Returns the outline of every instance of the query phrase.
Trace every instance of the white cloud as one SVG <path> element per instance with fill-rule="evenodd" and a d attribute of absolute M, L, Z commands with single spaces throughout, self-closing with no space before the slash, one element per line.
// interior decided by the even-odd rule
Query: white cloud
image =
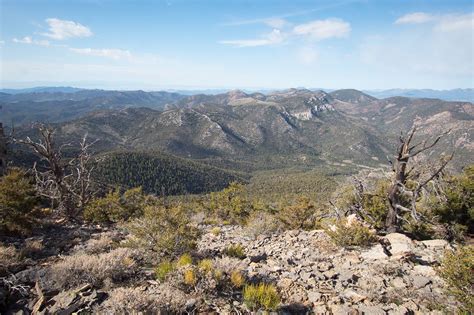
<path fill-rule="evenodd" d="M 264 24 L 265 24 L 275 29 L 281 29 L 287 25 L 289 24 L 285 19 L 279 18 L 269 18 L 264 20 Z"/>
<path fill-rule="evenodd" d="M 31 37 L 27 36 L 25 36 L 25 37 L 21 39 L 13 38 L 13 42 L 18 43 L 28 44 L 32 44 L 33 42 Z"/>
<path fill-rule="evenodd" d="M 318 51 L 315 49 L 311 47 L 302 47 L 298 52 L 297 56 L 300 62 L 307 65 L 315 63 L 315 61 L 317 61 L 319 57 Z"/>
<path fill-rule="evenodd" d="M 76 22 L 72 21 L 62 20 L 55 18 L 49 18 L 45 20 L 49 26 L 49 33 L 42 33 L 42 35 L 56 40 L 64 40 L 69 38 L 80 37 L 88 37 L 94 35 L 88 27 Z"/>
<path fill-rule="evenodd" d="M 273 29 L 270 33 L 259 39 L 255 39 L 233 40 L 225 40 L 218 42 L 222 44 L 232 45 L 238 47 L 250 47 L 265 46 L 279 44 L 283 42 L 285 38 L 284 34 L 278 29 Z"/>
<path fill-rule="evenodd" d="M 44 46 L 49 46 L 50 44 L 50 42 L 46 40 L 36 40 L 29 36 L 26 36 L 20 39 L 14 38 L 12 40 L 14 43 L 29 44 Z"/>
<path fill-rule="evenodd" d="M 130 51 L 126 50 L 116 49 L 102 49 L 82 48 L 69 48 L 70 51 L 80 54 L 84 55 L 109 58 L 116 60 L 122 59 L 125 58 L 131 58 L 132 55 L 131 55 Z"/>
<path fill-rule="evenodd" d="M 313 39 L 318 40 L 326 39 L 331 38 L 339 38 L 348 36 L 351 31 L 351 27 L 349 23 L 337 18 L 332 18 L 328 19 L 322 20 L 317 20 L 307 23 L 298 25 L 293 28 L 293 34 L 307 36 Z"/>
<path fill-rule="evenodd" d="M 435 16 L 432 15 L 427 13 L 421 12 L 416 12 L 412 13 L 406 14 L 402 16 L 395 21 L 395 24 L 420 24 L 429 22 L 434 20 Z"/>
<path fill-rule="evenodd" d="M 474 28 L 474 12 L 469 14 L 459 15 L 445 15 L 441 17 L 439 21 L 435 27 L 435 30 L 444 32 L 461 31 L 472 31 Z"/>

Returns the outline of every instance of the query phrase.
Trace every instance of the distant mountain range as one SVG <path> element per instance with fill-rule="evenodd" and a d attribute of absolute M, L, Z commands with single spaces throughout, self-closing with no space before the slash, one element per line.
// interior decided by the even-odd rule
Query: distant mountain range
<path fill-rule="evenodd" d="M 365 93 L 377 98 L 385 98 L 397 96 L 420 98 L 434 98 L 451 101 L 465 101 L 474 102 L 474 88 L 466 88 L 464 89 L 436 90 L 434 89 L 407 89 L 361 90 Z M 81 88 L 69 87 L 32 87 L 34 88 L 16 89 L 0 89 L 0 93 L 14 94 L 37 93 L 59 93 L 68 94 L 86 90 Z M 213 95 L 225 93 L 229 91 L 229 89 L 195 89 L 191 90 L 179 89 L 167 89 L 166 92 L 175 93 L 183 95 L 187 95 L 206 94 Z M 244 89 L 246 93 L 258 92 L 267 94 L 276 90 L 272 89 Z M 311 90 L 316 91 L 322 90 L 328 92 L 336 91 L 334 89 L 316 88 L 311 88 Z M 106 92 L 105 90 L 93 90 Z M 130 91 L 121 91 L 125 93 Z"/>
<path fill-rule="evenodd" d="M 375 97 L 380 98 L 385 98 L 399 96 L 417 98 L 433 98 L 451 101 L 463 101 L 474 102 L 474 88 L 468 88 L 466 89 L 438 90 L 428 89 L 400 89 L 378 90 L 364 90 L 364 92 Z"/>
<path fill-rule="evenodd" d="M 357 90 L 337 90 L 330 93 L 300 89 L 290 89 L 271 93 L 247 93 L 237 90 L 215 95 L 198 95 L 186 96 L 176 93 L 160 92 L 78 91 L 67 101 L 63 93 L 57 93 L 57 97 L 63 99 L 36 101 L 22 94 L 16 96 L 2 95 L 4 109 L 12 118 L 25 123 L 34 119 L 57 123 L 59 141 L 67 142 L 78 140 L 85 132 L 93 139 L 100 139 L 96 146 L 96 151 L 105 152 L 119 149 L 138 151 L 158 150 L 223 168 L 245 171 L 273 168 L 308 166 L 322 166 L 340 169 L 349 168 L 380 167 L 387 166 L 387 157 L 393 153 L 400 131 L 408 131 L 416 120 L 421 127 L 419 137 L 430 136 L 448 129 L 452 129 L 451 135 L 441 141 L 438 147 L 426 155 L 456 150 L 455 165 L 460 167 L 473 162 L 474 150 L 474 104 L 467 102 L 449 102 L 436 99 L 419 99 L 403 97 L 392 97 L 381 100 Z M 34 131 L 26 125 L 16 129 L 19 136 L 34 135 Z"/>

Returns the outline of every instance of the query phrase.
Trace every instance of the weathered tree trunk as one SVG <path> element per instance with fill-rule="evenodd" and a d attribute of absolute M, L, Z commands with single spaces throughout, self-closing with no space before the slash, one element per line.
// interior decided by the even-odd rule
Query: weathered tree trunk
<path fill-rule="evenodd" d="M 385 228 L 387 232 L 395 232 L 399 230 L 400 224 L 401 212 L 409 212 L 414 220 L 418 221 L 418 215 L 416 211 L 416 200 L 424 186 L 438 175 L 452 158 L 453 154 L 441 164 L 439 168 L 424 181 L 418 181 L 414 189 L 407 189 L 406 185 L 409 178 L 414 179 L 420 175 L 420 171 L 416 170 L 419 166 L 415 165 L 408 171 L 408 164 L 410 160 L 417 155 L 435 146 L 442 136 L 446 135 L 449 131 L 437 136 L 431 144 L 427 144 L 427 140 L 421 142 L 414 145 L 410 145 L 417 130 L 416 125 L 405 135 L 402 134 L 399 139 L 400 143 L 395 160 L 392 164 L 394 173 L 393 177 L 392 184 L 388 191 L 388 199 L 390 205 L 385 222 Z M 407 195 L 411 198 L 410 204 L 405 204 Z"/>

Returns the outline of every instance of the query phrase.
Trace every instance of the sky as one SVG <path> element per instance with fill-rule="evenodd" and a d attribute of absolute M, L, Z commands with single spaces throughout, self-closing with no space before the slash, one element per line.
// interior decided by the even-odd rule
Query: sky
<path fill-rule="evenodd" d="M 248 1 L 226 0 L 189 1 L 111 0 L 0 0 L 0 88 L 21 88 L 37 86 L 72 86 L 88 88 L 156 90 L 161 89 L 195 89 L 214 88 L 275 89 L 296 87 L 336 89 L 341 88 L 371 89 L 416 88 L 449 89 L 474 87 L 474 1 L 398 0 L 336 0 L 328 1 L 268 0 Z"/>

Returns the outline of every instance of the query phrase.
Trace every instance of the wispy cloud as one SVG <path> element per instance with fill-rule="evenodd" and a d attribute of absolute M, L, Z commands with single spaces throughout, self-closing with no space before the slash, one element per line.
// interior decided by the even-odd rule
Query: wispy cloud
<path fill-rule="evenodd" d="M 429 22 L 433 21 L 436 17 L 433 15 L 428 13 L 420 12 L 416 12 L 412 13 L 406 14 L 398 18 L 395 22 L 395 24 L 420 24 Z"/>
<path fill-rule="evenodd" d="M 474 12 L 469 14 L 451 15 L 445 15 L 440 17 L 439 21 L 435 27 L 435 30 L 444 32 L 459 31 L 470 31 L 474 30 Z"/>
<path fill-rule="evenodd" d="M 396 73 L 414 73 L 426 76 L 440 76 L 454 78 L 472 77 L 474 67 L 472 55 L 473 56 L 472 36 L 474 29 L 474 13 L 452 14 L 429 14 L 420 12 L 405 15 L 396 20 L 394 24 L 412 24 L 408 32 L 404 32 L 389 37 L 383 36 L 379 38 L 366 40 L 360 48 L 360 54 L 362 61 L 373 66 L 381 71 Z M 423 23 L 423 33 L 415 31 Z"/>
<path fill-rule="evenodd" d="M 102 49 L 82 48 L 69 48 L 69 50 L 75 53 L 91 56 L 110 58 L 116 60 L 118 60 L 132 57 L 132 55 L 129 50 L 113 49 Z"/>
<path fill-rule="evenodd" d="M 63 40 L 71 38 L 80 37 L 89 37 L 93 35 L 93 34 L 89 27 L 83 25 L 74 21 L 62 20 L 55 18 L 49 18 L 45 20 L 49 26 L 49 32 L 40 34 L 55 40 Z"/>
<path fill-rule="evenodd" d="M 274 29 L 268 34 L 267 34 L 261 38 L 255 39 L 228 40 L 223 40 L 218 43 L 230 45 L 238 47 L 252 47 L 263 46 L 274 45 L 282 43 L 285 39 L 285 35 L 278 29 Z"/>
<path fill-rule="evenodd" d="M 20 38 L 22 39 L 14 38 L 11 40 L 15 43 L 26 44 L 38 45 L 43 46 L 49 46 L 50 44 L 51 43 L 47 40 L 36 40 L 29 36 L 24 36 L 26 37 Z"/>
<path fill-rule="evenodd" d="M 293 28 L 293 33 L 297 35 L 304 35 L 316 40 L 320 40 L 332 38 L 336 38 L 347 37 L 351 31 L 351 27 L 349 23 L 341 19 L 335 18 L 331 18 L 329 19 L 321 20 L 317 20 L 307 23 L 298 25 Z"/>
<path fill-rule="evenodd" d="M 322 40 L 332 38 L 338 38 L 347 37 L 351 31 L 351 27 L 349 23 L 341 19 L 335 18 L 331 18 L 329 19 L 312 21 L 308 23 L 297 25 L 290 31 L 284 32 L 277 28 L 275 28 L 269 33 L 260 38 L 252 39 L 223 40 L 218 43 L 232 45 L 236 47 L 253 47 L 274 45 L 283 43 L 293 37 L 300 36 L 315 40 Z"/>

